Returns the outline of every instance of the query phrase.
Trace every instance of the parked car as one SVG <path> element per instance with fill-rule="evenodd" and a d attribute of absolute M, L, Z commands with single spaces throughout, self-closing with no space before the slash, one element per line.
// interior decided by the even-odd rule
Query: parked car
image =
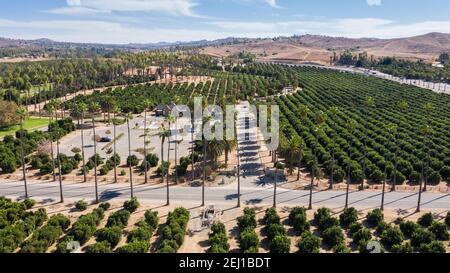
<path fill-rule="evenodd" d="M 102 137 L 99 142 L 104 143 L 108 143 L 112 141 L 112 139 L 108 137 Z"/>

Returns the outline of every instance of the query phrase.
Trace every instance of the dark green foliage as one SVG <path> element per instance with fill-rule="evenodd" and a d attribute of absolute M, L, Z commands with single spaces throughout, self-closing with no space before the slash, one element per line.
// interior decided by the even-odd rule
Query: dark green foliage
<path fill-rule="evenodd" d="M 137 254 L 147 253 L 148 252 L 150 248 L 150 243 L 147 241 L 135 240 L 126 245 L 118 248 L 115 252 L 117 253 L 128 254 L 130 253 Z"/>
<path fill-rule="evenodd" d="M 340 221 L 340 224 L 345 228 L 347 228 L 352 224 L 358 221 L 358 213 L 356 209 L 354 208 L 345 208 L 343 212 L 339 217 Z"/>
<path fill-rule="evenodd" d="M 402 243 L 404 239 L 404 236 L 400 228 L 392 226 L 388 226 L 380 235 L 381 243 L 389 249 L 394 245 L 397 245 Z"/>
<path fill-rule="evenodd" d="M 412 246 L 417 248 L 421 246 L 423 244 L 429 244 L 435 240 L 436 238 L 436 236 L 430 231 L 426 229 L 420 228 L 419 228 L 412 234 L 411 239 L 411 244 Z"/>
<path fill-rule="evenodd" d="M 416 223 L 412 221 L 403 221 L 405 222 L 401 222 L 399 226 L 403 234 L 408 237 L 411 237 L 414 232 L 421 227 Z"/>
<path fill-rule="evenodd" d="M 123 228 L 126 226 L 127 226 L 129 218 L 130 218 L 130 213 L 129 211 L 124 209 L 125 210 L 120 210 L 109 215 L 106 226 L 108 227 L 112 227 L 117 226 Z"/>
<path fill-rule="evenodd" d="M 110 245 L 107 241 L 102 241 L 104 242 L 99 242 L 89 246 L 85 248 L 85 253 L 90 254 L 104 254 L 113 253 L 113 251 Z"/>
<path fill-rule="evenodd" d="M 95 232 L 95 235 L 97 242 L 104 242 L 104 241 L 108 242 L 111 247 L 114 248 L 119 242 L 121 238 L 122 234 L 122 228 L 118 226 L 113 226 L 115 227 L 107 227 L 99 230 Z"/>
<path fill-rule="evenodd" d="M 133 198 L 129 200 L 124 202 L 123 206 L 125 210 L 129 211 L 131 213 L 135 212 L 138 208 L 139 208 L 140 204 L 137 199 L 138 198 L 134 197 Z"/>
<path fill-rule="evenodd" d="M 340 227 L 336 226 L 333 226 L 323 231 L 322 236 L 323 242 L 332 248 L 344 242 L 344 236 L 343 231 Z"/>
<path fill-rule="evenodd" d="M 188 222 L 190 217 L 189 211 L 183 208 L 178 208 L 171 212 L 170 212 L 167 218 L 166 224 L 163 230 L 163 240 L 159 248 L 158 247 L 158 252 L 162 252 L 164 253 L 169 250 L 174 250 L 174 252 L 182 245 L 186 231 Z"/>
<path fill-rule="evenodd" d="M 79 200 L 81 201 L 76 202 L 75 207 L 77 210 L 81 211 L 85 211 L 87 209 L 88 205 L 84 200 Z"/>
<path fill-rule="evenodd" d="M 367 217 L 367 223 L 372 227 L 376 227 L 384 220 L 384 216 L 382 211 L 379 209 L 375 209 L 373 210 L 367 214 L 366 219 Z"/>
<path fill-rule="evenodd" d="M 423 215 L 418 219 L 418 224 L 419 224 L 423 227 L 429 227 L 433 222 L 434 221 L 434 217 L 432 213 L 427 213 Z"/>
<path fill-rule="evenodd" d="M 226 234 L 225 225 L 221 223 L 215 223 L 211 228 L 211 232 L 209 235 L 209 239 L 210 247 L 208 250 L 209 253 L 228 253 L 229 251 L 230 246 L 228 242 L 228 238 Z"/>
<path fill-rule="evenodd" d="M 138 165 L 139 164 L 139 160 L 136 155 L 130 155 L 132 156 L 128 156 L 127 159 L 126 163 L 127 167 L 134 167 Z"/>
<path fill-rule="evenodd" d="M 319 253 L 320 251 L 321 239 L 315 235 L 311 234 L 312 233 L 308 231 L 303 233 L 302 232 L 301 239 L 297 242 L 297 246 L 299 249 L 299 253 Z"/>
<path fill-rule="evenodd" d="M 244 215 L 237 218 L 238 228 L 239 226 L 240 230 L 244 230 L 248 228 L 248 229 L 252 229 L 256 228 L 257 224 L 256 219 L 256 214 L 254 209 L 246 208 L 244 210 Z"/>
<path fill-rule="evenodd" d="M 428 229 L 435 235 L 436 239 L 442 241 L 446 241 L 450 239 L 450 234 L 449 236 L 447 225 L 443 223 L 434 221 Z"/>

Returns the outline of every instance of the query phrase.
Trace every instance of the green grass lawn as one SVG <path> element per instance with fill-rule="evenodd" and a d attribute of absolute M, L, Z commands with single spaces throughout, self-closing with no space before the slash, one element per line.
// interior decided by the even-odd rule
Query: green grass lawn
<path fill-rule="evenodd" d="M 29 117 L 24 123 L 24 129 L 28 130 L 29 131 L 34 131 L 47 126 L 49 122 L 47 118 Z M 0 137 L 2 137 L 15 134 L 16 131 L 20 129 L 20 125 L 14 125 L 16 126 L 12 126 L 9 128 L 0 128 Z"/>

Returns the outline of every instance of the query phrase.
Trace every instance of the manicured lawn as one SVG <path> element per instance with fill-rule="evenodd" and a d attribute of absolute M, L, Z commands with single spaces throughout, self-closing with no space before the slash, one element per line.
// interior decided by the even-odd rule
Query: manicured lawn
<path fill-rule="evenodd" d="M 46 127 L 48 124 L 48 118 L 44 118 L 30 117 L 24 123 L 24 129 L 31 131 L 37 130 L 41 128 Z M 0 128 L 0 137 L 3 137 L 7 135 L 11 135 L 15 134 L 16 131 L 20 129 L 20 125 L 14 125 L 16 126 L 12 126 L 9 128 Z"/>

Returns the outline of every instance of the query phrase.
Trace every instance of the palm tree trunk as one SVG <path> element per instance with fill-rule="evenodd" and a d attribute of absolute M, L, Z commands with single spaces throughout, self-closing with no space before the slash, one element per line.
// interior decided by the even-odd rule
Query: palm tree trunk
<path fill-rule="evenodd" d="M 192 116 L 191 122 L 192 121 L 191 138 L 191 156 L 192 166 L 191 164 L 192 172 L 192 181 L 196 180 L 195 179 L 195 175 L 194 164 L 195 166 L 194 157 L 194 125 L 194 120 Z"/>
<path fill-rule="evenodd" d="M 239 208 L 241 205 L 241 196 L 240 173 L 240 160 L 239 147 L 239 143 L 237 143 L 236 152 L 237 150 L 237 171 L 238 189 L 238 200 L 237 207 Z"/>
<path fill-rule="evenodd" d="M 24 185 L 25 194 L 25 198 L 28 198 L 28 191 L 26 174 L 25 159 L 24 153 L 23 138 L 23 118 L 21 115 L 20 120 L 20 146 L 21 156 L 22 170 Z"/>
<path fill-rule="evenodd" d="M 145 184 L 149 183 L 148 182 L 148 178 L 147 171 L 148 173 L 147 156 L 147 145 L 146 141 L 147 127 L 147 108 L 145 109 L 144 118 L 144 168 Z"/>
<path fill-rule="evenodd" d="M 352 166 L 351 165 L 351 157 L 350 155 L 350 159 L 347 172 L 347 178 L 346 195 L 345 204 L 345 208 L 348 208 L 349 195 L 349 191 L 351 179 L 351 174 L 350 174 Z"/>
<path fill-rule="evenodd" d="M 63 203 L 64 203 L 63 191 L 62 180 L 62 172 L 60 156 L 59 141 L 60 137 L 58 131 L 57 135 L 56 144 L 57 148 L 57 152 L 58 170 L 58 174 L 60 193 L 60 202 Z"/>
<path fill-rule="evenodd" d="M 177 156 L 178 158 L 178 142 L 177 137 L 178 135 L 177 120 L 175 120 L 175 129 L 176 133 L 175 142 L 175 173 L 176 179 L 176 183 L 177 185 L 179 181 L 177 169 L 178 160 Z"/>
<path fill-rule="evenodd" d="M 95 122 L 94 113 L 92 113 L 92 124 L 94 147 L 94 173 L 95 189 L 95 193 L 96 203 L 99 203 L 98 188 L 97 169 L 97 146 L 96 137 Z"/>
<path fill-rule="evenodd" d="M 208 140 L 204 139 L 204 143 L 203 144 L 204 148 L 203 159 L 203 173 L 202 190 L 202 205 L 200 206 L 205 206 L 205 190 L 206 174 L 206 170 L 207 152 L 207 141 Z"/>
<path fill-rule="evenodd" d="M 329 189 L 331 190 L 333 189 L 334 181 L 334 172 L 335 162 L 334 149 L 332 152 L 332 160 L 331 173 L 330 182 Z"/>
<path fill-rule="evenodd" d="M 114 183 L 117 183 L 117 164 L 119 164 L 120 163 L 116 162 L 116 141 L 117 143 L 116 134 L 116 111 L 114 111 L 113 122 L 113 127 L 114 141 L 113 145 L 114 153 Z"/>
<path fill-rule="evenodd" d="M 384 175 L 382 191 L 381 206 L 380 208 L 383 212 L 384 208 L 385 194 L 386 187 L 387 173 L 387 164 L 385 164 Z"/>
<path fill-rule="evenodd" d="M 170 188 L 169 184 L 170 168 L 170 133 L 168 138 L 168 142 L 167 157 L 168 167 L 166 175 L 166 183 L 167 201 L 167 206 L 171 205 L 170 204 Z M 169 123 L 169 132 L 170 130 L 170 121 Z"/>
<path fill-rule="evenodd" d="M 130 163 L 129 165 L 129 172 L 130 186 L 130 190 L 131 198 L 133 198 L 134 197 L 133 184 L 132 167 Z M 127 116 L 127 122 L 128 140 L 128 152 L 130 158 L 131 156 L 131 141 L 130 130 L 129 119 Z"/>
<path fill-rule="evenodd" d="M 84 115 L 82 112 L 81 117 L 81 145 L 82 155 L 83 171 L 84 183 L 88 182 L 87 181 L 86 167 L 85 162 L 85 158 L 84 141 L 84 132 L 83 128 L 84 120 Z"/>
<path fill-rule="evenodd" d="M 396 189 L 397 172 L 398 160 L 397 161 L 398 155 L 398 144 L 397 138 L 398 140 L 398 134 L 396 134 L 395 137 L 395 146 L 394 163 L 395 163 L 394 170 L 393 178 L 392 182 L 392 186 L 391 191 L 395 191 Z"/>
<path fill-rule="evenodd" d="M 55 165 L 54 153 L 53 144 L 53 140 L 50 136 L 50 145 L 52 164 L 52 170 L 53 182 L 57 181 L 56 180 Z M 50 125 L 53 115 L 53 113 L 50 113 L 49 119 L 49 123 Z"/>
<path fill-rule="evenodd" d="M 274 153 L 275 157 L 275 177 L 274 186 L 273 203 L 273 207 L 276 208 L 277 200 L 277 193 L 278 175 L 278 167 L 276 163 L 277 157 L 277 152 L 275 149 Z"/>
<path fill-rule="evenodd" d="M 419 189 L 418 200 L 416 212 L 420 212 L 421 210 L 421 201 L 423 189 L 422 187 L 424 180 L 424 165 L 422 161 L 422 166 L 421 177 L 419 183 Z"/>

